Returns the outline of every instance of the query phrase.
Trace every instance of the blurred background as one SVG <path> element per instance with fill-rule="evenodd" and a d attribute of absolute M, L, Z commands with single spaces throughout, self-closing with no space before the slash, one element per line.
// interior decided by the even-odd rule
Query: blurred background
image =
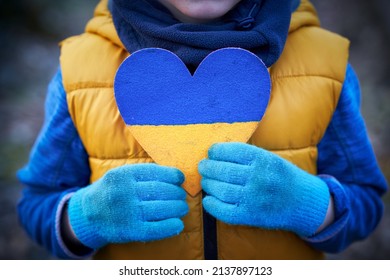
<path fill-rule="evenodd" d="M 87 20 L 93 15 L 93 9 L 99 0 L 72 0 L 62 1 L 40 0 L 0 0 L 0 168 L 0 259 L 54 259 L 50 254 L 30 240 L 19 225 L 16 213 L 16 204 L 22 189 L 15 176 L 16 171 L 27 162 L 29 153 L 43 121 L 43 108 L 47 85 L 57 68 L 59 52 L 58 43 L 67 37 L 81 33 Z M 362 111 L 378 161 L 389 182 L 390 180 L 390 34 L 390 0 L 312 0 L 318 11 L 323 26 L 348 38 L 351 42 L 350 60 L 360 79 L 362 90 Z M 335 255 L 328 255 L 328 259 L 390 259 L 390 193 L 384 197 L 386 208 L 384 217 L 377 229 L 368 239 L 354 244 L 343 253 Z"/>

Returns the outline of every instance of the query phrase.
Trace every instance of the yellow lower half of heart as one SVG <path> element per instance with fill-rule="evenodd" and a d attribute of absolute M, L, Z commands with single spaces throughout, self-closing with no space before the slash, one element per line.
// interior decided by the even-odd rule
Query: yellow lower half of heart
<path fill-rule="evenodd" d="M 167 125 L 153 126 L 149 125 L 129 126 L 130 130 L 133 135 L 149 155 L 157 164 L 175 167 L 181 170 L 186 177 L 183 187 L 190 195 L 194 196 L 201 191 L 200 176 L 198 172 L 198 163 L 203 159 L 207 157 L 207 151 L 212 144 L 223 142 L 247 142 L 257 128 L 259 122 L 239 122 L 235 123 L 194 124 L 188 125 Z"/>

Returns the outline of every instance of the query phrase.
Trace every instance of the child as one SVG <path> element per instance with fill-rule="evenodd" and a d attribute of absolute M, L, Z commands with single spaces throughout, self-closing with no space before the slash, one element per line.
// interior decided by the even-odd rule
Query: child
<path fill-rule="evenodd" d="M 33 239 L 61 258 L 87 258 L 91 256 L 100 259 L 318 259 L 324 257 L 324 252 L 340 252 L 353 242 L 366 238 L 376 227 L 383 213 L 381 197 L 387 189 L 387 184 L 377 165 L 359 110 L 360 92 L 357 77 L 348 62 L 348 41 L 339 36 L 321 29 L 314 9 L 308 0 L 202 0 L 164 0 L 154 1 L 102 0 L 97 7 L 94 18 L 88 23 L 85 34 L 63 41 L 60 61 L 61 67 L 49 86 L 44 125 L 33 149 L 28 165 L 17 174 L 25 187 L 18 209 L 21 222 Z M 253 52 L 269 67 L 272 84 L 271 99 L 265 115 L 248 143 L 221 143 L 211 146 L 207 158 L 199 163 L 203 192 L 195 196 L 187 195 L 181 187 L 184 177 L 179 169 L 155 164 L 129 132 L 118 112 L 113 93 L 113 80 L 117 69 L 130 52 L 149 47 L 165 48 L 178 55 L 192 72 L 211 51 L 226 47 L 239 47 Z"/>

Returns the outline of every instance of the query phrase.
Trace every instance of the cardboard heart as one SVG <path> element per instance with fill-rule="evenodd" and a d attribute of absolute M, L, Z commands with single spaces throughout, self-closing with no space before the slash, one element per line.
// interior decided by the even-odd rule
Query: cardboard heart
<path fill-rule="evenodd" d="M 188 193 L 194 196 L 201 190 L 200 179 L 197 169 L 199 161 L 207 156 L 207 151 L 212 144 L 219 142 L 247 142 L 257 127 L 266 109 L 269 100 L 271 83 L 268 71 L 263 62 L 255 55 L 248 51 L 237 48 L 225 48 L 213 52 L 204 59 L 192 76 L 183 62 L 173 53 L 164 49 L 151 48 L 135 52 L 122 63 L 117 72 L 114 83 L 115 97 L 121 115 L 133 135 L 153 160 L 158 164 L 177 167 L 185 174 L 186 179 L 183 186 Z"/>

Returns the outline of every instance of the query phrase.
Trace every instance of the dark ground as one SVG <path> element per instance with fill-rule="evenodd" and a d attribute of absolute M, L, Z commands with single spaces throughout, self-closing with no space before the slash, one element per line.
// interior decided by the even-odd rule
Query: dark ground
<path fill-rule="evenodd" d="M 0 0 L 0 134 L 0 259 L 52 259 L 47 252 L 32 242 L 18 224 L 15 208 L 21 189 L 15 177 L 15 172 L 27 162 L 28 155 L 42 123 L 43 115 L 43 106 L 47 84 L 58 67 L 58 42 L 67 37 L 82 32 L 84 25 L 93 12 L 93 7 L 98 0 L 86 0 L 82 1 L 70 0 L 65 1 L 31 0 L 8 1 Z M 390 81 L 389 77 L 390 63 L 390 19 L 388 15 L 390 11 L 390 0 L 326 0 L 312 0 L 318 10 L 323 26 L 343 35 L 351 40 L 351 50 L 350 61 L 359 76 L 362 87 L 362 113 L 365 118 L 371 140 L 380 165 L 389 182 L 390 180 L 390 132 L 389 128 L 390 110 Z M 385 216 L 377 229 L 367 240 L 355 244 L 341 254 L 327 256 L 331 259 L 390 259 L 390 194 L 383 197 L 386 204 Z"/>

